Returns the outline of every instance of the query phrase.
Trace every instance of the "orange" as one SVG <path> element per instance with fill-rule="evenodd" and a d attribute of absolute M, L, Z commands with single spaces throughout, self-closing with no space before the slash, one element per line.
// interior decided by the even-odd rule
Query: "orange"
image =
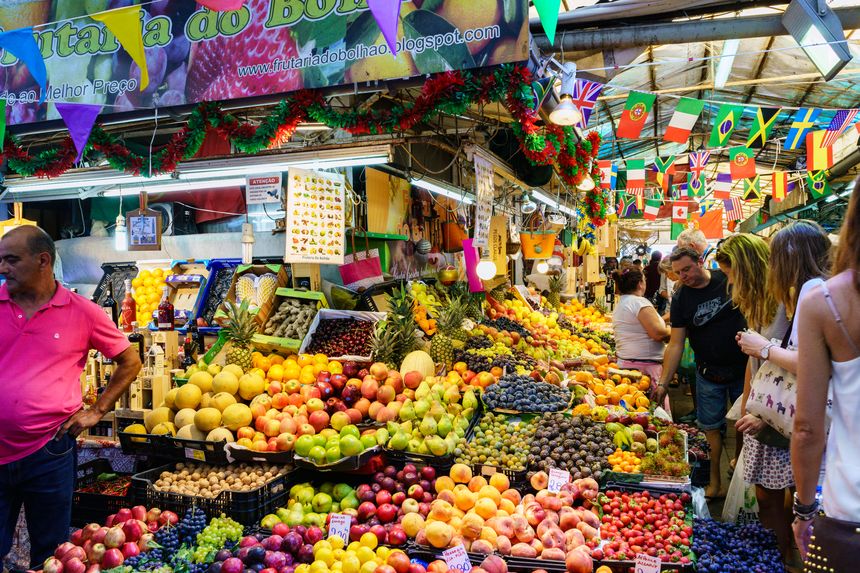
<path fill-rule="evenodd" d="M 273 353 L 272 353 L 268 355 L 268 357 L 272 364 L 282 364 L 285 360 L 283 357 L 277 354 Z"/>
<path fill-rule="evenodd" d="M 328 357 L 324 354 L 318 353 L 313 356 L 313 362 L 318 364 L 327 365 L 329 361 L 328 362 Z"/>
<path fill-rule="evenodd" d="M 282 381 L 284 374 L 284 368 L 279 364 L 273 364 L 269 369 L 267 373 L 267 377 L 271 380 Z"/>
<path fill-rule="evenodd" d="M 253 366 L 259 368 L 265 372 L 269 370 L 272 365 L 271 361 L 265 357 L 260 357 Z"/>
<path fill-rule="evenodd" d="M 282 366 L 283 368 L 283 380 L 289 380 L 298 379 L 301 373 L 301 368 L 296 361 L 291 359 L 284 362 Z"/>
<path fill-rule="evenodd" d="M 306 354 L 300 354 L 297 361 L 299 366 L 303 367 L 309 365 L 313 363 L 313 356 Z"/>
<path fill-rule="evenodd" d="M 609 394 L 609 402 L 615 405 L 619 404 L 621 397 L 617 392 L 613 391 L 612 390 Z"/>

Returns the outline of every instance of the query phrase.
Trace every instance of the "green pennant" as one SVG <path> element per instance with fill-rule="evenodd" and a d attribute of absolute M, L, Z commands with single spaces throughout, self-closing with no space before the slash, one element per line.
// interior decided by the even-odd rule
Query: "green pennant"
<path fill-rule="evenodd" d="M 688 175 L 688 195 L 691 197 L 702 197 L 705 193 L 705 176 L 703 172 L 699 177 L 696 177 L 694 173 L 690 172 Z"/>
<path fill-rule="evenodd" d="M 832 190 L 826 177 L 826 174 L 824 170 L 812 171 L 807 172 L 807 183 L 811 197 L 814 199 L 819 199 L 830 194 Z"/>
<path fill-rule="evenodd" d="M 533 3 L 538 13 L 541 24 L 549 41 L 550 45 L 554 44 L 555 35 L 559 11 L 561 0 L 534 0 Z"/>

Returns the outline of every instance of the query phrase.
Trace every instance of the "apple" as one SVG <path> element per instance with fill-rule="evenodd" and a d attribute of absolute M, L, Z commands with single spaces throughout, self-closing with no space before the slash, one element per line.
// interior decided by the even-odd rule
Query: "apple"
<path fill-rule="evenodd" d="M 368 532 L 370 528 L 365 524 L 353 524 L 350 528 L 350 534 L 349 532 L 350 541 L 359 541 L 362 535 Z M 59 565 L 62 567 L 62 564 Z M 60 573 L 62 573 L 60 569 Z"/>
<path fill-rule="evenodd" d="M 267 391 L 268 395 L 273 397 L 277 394 L 281 392 L 282 388 L 280 381 L 272 380 L 274 381 L 270 381 L 267 387 Z M 274 405 L 274 399 L 273 402 Z"/>
<path fill-rule="evenodd" d="M 358 517 L 362 522 L 366 521 L 375 515 L 377 511 L 377 506 L 373 502 L 369 501 L 365 501 L 360 504 L 357 509 Z"/>
<path fill-rule="evenodd" d="M 109 529 L 104 538 L 104 545 L 109 548 L 120 548 L 126 541 L 126 537 L 121 526 L 114 526 Z"/>
<path fill-rule="evenodd" d="M 75 557 L 68 560 L 63 563 L 63 567 L 64 573 L 85 573 L 86 570 L 86 566 L 82 560 L 76 557 Z"/>
<path fill-rule="evenodd" d="M 285 432 L 278 435 L 276 441 L 277 447 L 277 451 L 288 452 L 293 450 L 295 443 L 297 438 L 295 434 Z"/>
<path fill-rule="evenodd" d="M 320 390 L 314 385 L 301 385 L 300 393 L 306 404 L 309 400 L 313 398 L 321 399 L 322 396 Z"/>
<path fill-rule="evenodd" d="M 388 532 L 388 536 L 387 542 L 391 545 L 397 546 L 404 545 L 407 540 L 407 536 L 403 528 L 398 525 L 394 525 Z"/>
<path fill-rule="evenodd" d="M 303 423 L 299 425 L 296 436 L 301 436 L 307 434 L 311 435 L 315 435 L 316 431 L 314 427 L 307 423 Z"/>
<path fill-rule="evenodd" d="M 325 404 L 322 399 L 318 398 L 310 398 L 306 403 L 307 408 L 308 412 L 312 413 L 317 411 L 321 411 L 325 409 Z"/>
<path fill-rule="evenodd" d="M 267 444 L 267 450 L 265 451 L 274 452 L 279 451 L 278 448 L 278 441 L 277 437 L 269 437 L 268 441 L 266 442 Z"/>
<path fill-rule="evenodd" d="M 380 362 L 376 362 L 371 365 L 369 371 L 370 375 L 374 377 L 378 381 L 383 381 L 388 375 L 388 367 L 384 363 Z"/>
<path fill-rule="evenodd" d="M 106 550 L 102 559 L 101 567 L 105 569 L 111 569 L 123 565 L 124 557 L 119 548 L 111 548 Z"/>
<path fill-rule="evenodd" d="M 105 537 L 110 528 L 106 527 L 101 527 L 91 536 L 89 541 L 93 543 L 104 543 Z M 115 521 L 114 526 L 122 527 L 124 524 Z M 125 523 L 136 521 L 130 519 Z"/>
<path fill-rule="evenodd" d="M 146 532 L 148 533 L 144 533 L 138 541 L 138 546 L 142 553 L 150 549 L 150 545 L 154 539 L 154 534 L 150 532 Z"/>
<path fill-rule="evenodd" d="M 58 559 L 54 557 L 50 557 L 43 563 L 43 569 L 44 573 L 63 573 L 63 566 L 62 562 Z"/>
<path fill-rule="evenodd" d="M 145 523 L 135 520 L 129 520 L 122 526 L 122 530 L 125 535 L 126 542 L 134 542 L 138 541 L 143 533 L 148 530 Z"/>
<path fill-rule="evenodd" d="M 409 487 L 408 492 L 409 497 L 414 500 L 419 501 L 423 500 L 424 494 L 424 489 L 418 484 L 414 484 Z"/>
<path fill-rule="evenodd" d="M 237 439 L 253 439 L 255 432 L 253 428 L 247 426 L 239 428 L 236 433 Z"/>
<path fill-rule="evenodd" d="M 140 550 L 137 544 L 132 542 L 128 542 L 122 545 L 121 551 L 125 559 L 135 556 L 140 554 Z"/>
<path fill-rule="evenodd" d="M 413 513 L 420 513 L 420 506 L 419 501 L 411 498 L 408 498 L 403 501 L 401 508 L 401 510 L 404 514 Z"/>
<path fill-rule="evenodd" d="M 283 389 L 288 395 L 297 394 L 300 392 L 302 385 L 298 380 L 292 379 L 284 383 Z"/>
<path fill-rule="evenodd" d="M 85 572 L 86 573 L 100 573 L 100 565 L 97 563 L 93 563 L 88 566 Z"/>
<path fill-rule="evenodd" d="M 395 520 L 397 515 L 397 509 L 394 505 L 389 503 L 384 503 L 386 504 L 379 505 L 376 513 L 381 523 L 387 523 L 391 522 Z M 380 542 L 385 542 L 381 540 Z"/>
<path fill-rule="evenodd" d="M 381 524 L 378 524 L 371 526 L 370 531 L 372 533 L 377 537 L 379 543 L 383 544 L 387 542 L 387 531 L 385 527 Z"/>
<path fill-rule="evenodd" d="M 151 508 L 147 513 L 145 521 L 158 521 L 162 511 L 158 508 Z"/>
<path fill-rule="evenodd" d="M 341 398 L 347 406 L 351 406 L 357 402 L 362 396 L 360 385 L 359 386 L 348 384 L 341 390 Z"/>
<path fill-rule="evenodd" d="M 289 394 L 279 391 L 272 396 L 272 405 L 274 409 L 281 410 L 289 404 Z"/>
<path fill-rule="evenodd" d="M 280 422 L 272 418 L 268 418 L 265 423 L 264 427 L 261 431 L 265 434 L 266 437 L 274 437 L 278 436 L 281 432 L 280 428 L 281 424 Z"/>
<path fill-rule="evenodd" d="M 331 385 L 335 392 L 340 393 L 345 387 L 349 378 L 343 374 L 333 374 L 328 381 Z"/>
<path fill-rule="evenodd" d="M 342 366 L 342 370 L 344 375 L 348 377 L 353 377 L 357 375 L 359 371 L 359 367 L 357 363 L 353 361 L 345 361 Z"/>
<path fill-rule="evenodd" d="M 391 497 L 391 503 L 392 503 L 400 507 L 407 498 L 406 493 L 401 491 L 396 491 Z"/>
<path fill-rule="evenodd" d="M 326 400 L 334 395 L 334 390 L 331 384 L 327 381 L 316 381 L 315 386 L 319 391 L 321 400 Z"/>
<path fill-rule="evenodd" d="M 328 426 L 330 418 L 328 413 L 323 410 L 315 410 L 310 414 L 309 419 L 309 424 L 314 428 L 315 432 L 319 433 Z"/>
<path fill-rule="evenodd" d="M 76 545 L 82 545 L 83 541 L 82 536 L 83 530 L 77 529 L 71 534 L 70 538 L 70 542 Z"/>
<path fill-rule="evenodd" d="M 385 490 L 376 493 L 375 502 L 377 506 L 381 506 L 385 504 L 390 504 L 392 501 L 392 496 L 390 492 Z"/>
<path fill-rule="evenodd" d="M 91 523 L 82 528 L 81 540 L 85 541 L 91 538 L 94 533 L 99 530 L 101 526 L 96 523 Z M 129 509 L 129 518 L 132 517 Z"/>
<path fill-rule="evenodd" d="M 159 524 L 164 525 L 166 524 L 175 525 L 179 522 L 179 518 L 177 514 L 168 510 L 166 510 L 161 513 L 159 520 Z"/>
<path fill-rule="evenodd" d="M 346 404 L 339 398 L 335 397 L 331 397 L 326 400 L 326 410 L 330 415 L 339 412 L 345 412 L 347 408 Z"/>
<path fill-rule="evenodd" d="M 131 508 L 132 516 L 135 520 L 145 521 L 147 512 L 146 506 L 138 505 Z"/>

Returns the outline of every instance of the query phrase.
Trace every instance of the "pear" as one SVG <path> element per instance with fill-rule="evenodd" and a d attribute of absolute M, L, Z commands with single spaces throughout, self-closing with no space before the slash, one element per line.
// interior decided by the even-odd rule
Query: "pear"
<path fill-rule="evenodd" d="M 399 414 L 399 418 L 404 421 L 412 420 L 417 418 L 417 415 L 413 406 L 412 401 L 407 399 L 403 404 L 400 409 Z"/>
<path fill-rule="evenodd" d="M 477 408 L 478 404 L 477 397 L 472 389 L 468 389 L 463 395 L 461 402 L 462 407 L 468 409 L 472 409 Z"/>
<path fill-rule="evenodd" d="M 473 408 L 471 409 L 466 409 L 461 413 L 463 417 L 467 420 L 471 420 L 475 413 L 475 409 Z"/>
<path fill-rule="evenodd" d="M 458 416 L 462 412 L 463 408 L 461 404 L 457 403 L 450 403 L 447 407 L 447 412 L 453 416 Z"/>
<path fill-rule="evenodd" d="M 420 418 L 422 419 L 429 412 L 430 408 L 430 401 L 424 399 L 420 399 L 414 403 L 414 410 L 416 415 L 416 419 Z"/>
<path fill-rule="evenodd" d="M 407 434 L 412 434 L 413 432 L 413 421 L 408 421 L 401 423 L 399 426 L 399 431 L 402 431 Z"/>
<path fill-rule="evenodd" d="M 429 454 L 430 452 L 428 447 L 426 441 L 422 441 L 420 442 L 419 442 L 417 451 L 414 453 L 423 454 Z"/>
<path fill-rule="evenodd" d="M 395 450 L 402 450 L 406 449 L 409 443 L 409 439 L 408 434 L 402 431 L 399 431 L 391 437 L 388 443 L 388 447 Z"/>
<path fill-rule="evenodd" d="M 438 402 L 434 402 L 432 405 L 428 414 L 433 417 L 436 421 L 440 420 L 442 416 L 446 414 L 444 407 Z"/>
<path fill-rule="evenodd" d="M 452 385 L 446 389 L 443 395 L 443 401 L 448 404 L 455 404 L 460 402 L 460 393 L 457 387 Z"/>
<path fill-rule="evenodd" d="M 412 453 L 418 453 L 422 444 L 422 441 L 416 438 L 413 438 L 409 440 L 406 450 Z"/>
<path fill-rule="evenodd" d="M 390 433 L 387 428 L 380 428 L 376 430 L 374 436 L 379 446 L 384 446 L 389 439 Z"/>
<path fill-rule="evenodd" d="M 456 448 L 458 443 L 458 439 L 454 433 L 452 433 L 447 435 L 444 440 L 447 446 L 447 452 L 453 452 Z"/>
<path fill-rule="evenodd" d="M 422 381 L 419 385 L 415 392 L 415 398 L 420 401 L 429 395 L 431 390 L 430 385 L 426 381 Z"/>
<path fill-rule="evenodd" d="M 444 414 L 437 424 L 437 432 L 438 436 L 443 437 L 447 436 L 453 429 L 453 423 L 450 417 Z"/>
<path fill-rule="evenodd" d="M 465 431 L 469 424 L 469 422 L 465 417 L 459 416 L 455 418 L 455 426 L 457 429 L 461 429 Z"/>
<path fill-rule="evenodd" d="M 401 425 L 394 421 L 390 421 L 386 423 L 386 428 L 390 435 L 394 435 L 395 433 L 401 429 Z"/>
<path fill-rule="evenodd" d="M 442 400 L 445 393 L 446 386 L 441 383 L 437 383 L 432 386 L 432 392 L 438 400 Z"/>
<path fill-rule="evenodd" d="M 425 442 L 430 452 L 431 453 L 436 456 L 442 456 L 447 454 L 449 450 L 448 445 L 443 439 L 438 436 L 431 436 L 426 439 Z"/>
<path fill-rule="evenodd" d="M 437 423 L 433 416 L 429 414 L 424 417 L 419 427 L 419 431 L 425 436 L 429 436 L 437 434 Z"/>

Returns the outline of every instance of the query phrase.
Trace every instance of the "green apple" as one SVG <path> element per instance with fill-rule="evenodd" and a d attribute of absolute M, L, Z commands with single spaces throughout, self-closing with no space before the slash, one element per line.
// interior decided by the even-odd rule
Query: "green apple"
<path fill-rule="evenodd" d="M 303 435 L 298 437 L 295 443 L 294 449 L 297 455 L 303 457 L 307 457 L 310 451 L 315 445 L 314 441 L 314 437 L 308 434 Z"/>
<path fill-rule="evenodd" d="M 360 437 L 360 441 L 363 447 L 362 450 L 374 447 L 378 444 L 374 434 L 366 434 Z"/>
<path fill-rule="evenodd" d="M 348 435 L 352 435 L 359 439 L 361 434 L 358 428 L 354 425 L 350 424 L 351 425 L 344 426 L 340 431 L 340 436 L 342 437 Z"/>
<path fill-rule="evenodd" d="M 326 449 L 319 445 L 314 445 L 310 450 L 307 457 L 314 463 L 317 465 L 321 465 L 325 462 L 326 454 Z"/>
<path fill-rule="evenodd" d="M 325 459 L 327 463 L 333 463 L 339 460 L 343 457 L 339 444 L 335 444 L 330 446 L 325 449 Z"/>
<path fill-rule="evenodd" d="M 363 444 L 364 436 L 361 440 L 351 435 L 347 435 L 340 439 L 340 450 L 344 456 L 355 456 L 361 453 L 365 449 L 365 445 Z M 374 436 L 369 436 L 372 440 L 374 446 L 376 443 Z"/>
<path fill-rule="evenodd" d="M 314 446 L 319 446 L 323 447 L 326 445 L 327 439 L 326 437 L 321 434 L 316 434 L 312 436 Z"/>
<path fill-rule="evenodd" d="M 338 432 L 332 428 L 325 428 L 318 433 L 322 436 L 327 440 L 331 439 L 330 438 L 338 436 Z"/>

